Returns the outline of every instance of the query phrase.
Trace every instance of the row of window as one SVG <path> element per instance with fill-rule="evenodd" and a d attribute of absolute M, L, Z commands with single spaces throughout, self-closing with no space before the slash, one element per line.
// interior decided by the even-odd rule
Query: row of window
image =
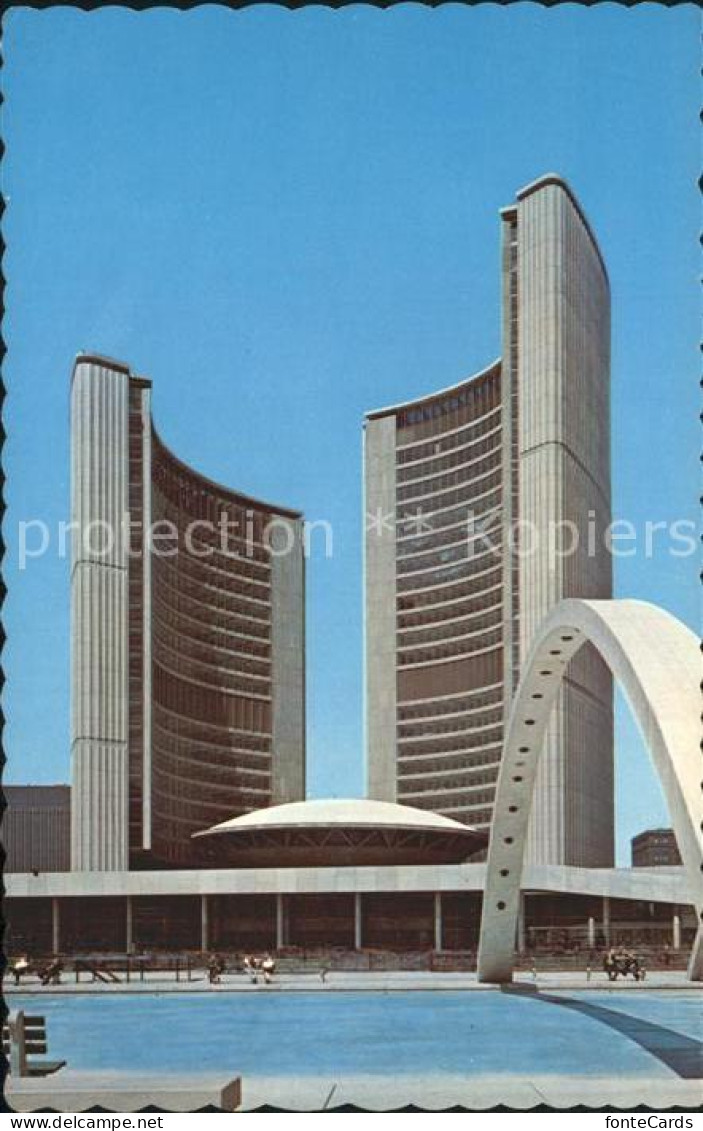
<path fill-rule="evenodd" d="M 461 580 L 469 582 L 467 595 L 483 596 L 500 576 L 502 571 L 500 565 L 489 564 L 494 556 L 491 552 L 474 561 L 442 567 L 439 579 L 436 573 L 425 571 L 404 575 L 399 575 L 397 583 L 398 590 L 401 594 L 418 589 L 425 589 L 435 600 L 428 600 L 428 603 L 436 603 L 443 598 L 442 586 Z M 477 565 L 482 568 L 469 569 L 469 565 Z"/>
<path fill-rule="evenodd" d="M 451 658 L 468 657 L 491 650 L 501 645 L 503 636 L 502 625 L 487 633 L 478 640 L 481 647 L 477 647 L 473 638 L 461 638 L 436 645 L 432 647 L 425 647 L 403 652 L 398 654 L 398 667 L 431 664 Z"/>
<path fill-rule="evenodd" d="M 397 730 L 399 741 L 463 732 L 481 731 L 494 724 L 503 724 L 503 712 L 501 704 L 488 708 L 481 708 L 466 714 L 458 714 L 403 723 L 399 722 Z"/>
<path fill-rule="evenodd" d="M 228 557 L 218 552 L 206 557 L 199 557 L 187 552 L 187 548 L 175 539 L 160 547 L 160 552 L 154 555 L 154 562 L 158 565 L 169 563 L 176 567 L 179 574 L 183 574 L 201 582 L 207 579 L 215 584 L 219 584 L 226 589 L 231 588 L 231 582 L 243 579 L 261 587 L 268 587 L 270 583 L 270 565 L 252 561 L 245 557 Z"/>
<path fill-rule="evenodd" d="M 479 458 L 468 459 L 461 461 L 452 469 L 414 478 L 397 486 L 396 491 L 396 500 L 400 502 L 432 496 L 454 486 L 478 483 L 485 479 L 489 472 L 501 468 L 501 447 L 493 445 L 489 453 Z"/>
<path fill-rule="evenodd" d="M 250 754 L 256 760 L 254 765 L 262 765 L 269 756 L 271 749 L 271 734 L 257 734 L 234 727 L 226 729 L 220 726 L 200 722 L 200 719 L 185 718 L 155 702 L 150 724 L 166 738 L 174 747 L 183 743 L 190 749 L 201 751 L 204 756 L 214 759 L 219 757 L 218 750 L 225 759 L 231 757 L 233 752 Z"/>
<path fill-rule="evenodd" d="M 484 494 L 486 489 L 500 484 L 502 475 L 500 452 L 499 450 L 492 455 L 471 465 L 430 478 L 418 480 L 410 484 L 398 487 L 396 491 L 396 499 L 398 504 L 430 498 L 435 499 L 438 495 L 443 494 L 451 488 L 462 487 L 465 491 L 467 487 L 475 488 L 474 495 Z M 478 468 L 474 473 L 473 467 Z"/>
<path fill-rule="evenodd" d="M 502 587 L 503 580 L 501 567 L 497 566 L 489 575 L 483 576 L 478 585 L 474 578 L 466 579 L 461 584 L 431 588 L 422 593 L 400 594 L 397 599 L 397 613 L 420 613 L 424 618 L 425 610 L 431 609 L 447 615 L 454 604 L 459 601 L 467 601 L 467 607 L 476 608 L 481 607 L 481 602 L 495 600 L 496 594 Z"/>
<path fill-rule="evenodd" d="M 189 763 L 187 759 L 174 757 L 171 753 L 162 752 L 158 760 L 154 762 L 152 780 L 173 796 L 185 798 L 193 802 L 210 801 L 217 795 L 217 805 L 222 805 L 222 798 L 244 790 L 270 794 L 270 773 L 258 773 L 239 765 L 227 767 L 202 766 L 194 762 Z"/>
<path fill-rule="evenodd" d="M 402 791 L 404 798 L 409 799 L 414 795 L 418 796 L 423 794 L 434 793 L 437 799 L 437 804 L 441 805 L 449 796 L 453 797 L 458 790 L 471 791 L 469 795 L 474 798 L 476 804 L 483 804 L 488 801 L 493 801 L 495 789 L 478 789 L 474 790 L 473 786 L 489 785 L 495 787 L 495 775 L 488 776 L 484 773 L 469 778 L 465 775 L 458 775 L 449 778 L 433 779 L 405 780 Z"/>
<path fill-rule="evenodd" d="M 178 465 L 153 433 L 152 481 L 166 500 L 187 513 L 192 518 L 201 518 L 217 523 L 222 512 L 226 513 L 236 528 L 245 531 L 250 525 L 256 541 L 262 541 L 265 528 L 271 517 L 270 513 L 253 505 L 251 501 L 243 499 L 240 504 L 213 492 L 213 488 L 205 488 L 195 473 L 191 475 Z"/>
<path fill-rule="evenodd" d="M 423 480 L 457 467 L 479 461 L 490 453 L 501 450 L 501 426 L 499 421 L 484 434 L 474 435 L 463 445 L 457 445 L 448 452 L 434 452 L 424 459 L 415 460 L 411 463 L 399 461 L 397 465 L 396 483 L 406 484 L 415 480 Z"/>
<path fill-rule="evenodd" d="M 129 613 L 128 618 L 129 647 L 128 658 L 129 702 L 128 719 L 128 815 L 131 839 L 137 842 L 141 840 L 143 815 L 143 767 L 144 745 L 143 719 L 144 703 L 144 657 L 143 638 L 144 630 L 142 601 L 143 575 L 143 560 L 138 556 L 130 556 L 128 576 Z M 135 525 L 128 532 L 130 555 L 143 553 L 143 466 L 141 398 L 133 395 L 140 390 L 130 389 L 129 442 L 129 485 L 128 502 L 131 522 Z"/>
<path fill-rule="evenodd" d="M 236 650 L 265 658 L 270 657 L 271 649 L 268 626 L 253 625 L 246 621 L 228 622 L 224 625 L 215 622 L 216 613 L 210 622 L 203 619 L 202 608 L 197 611 L 201 614 L 197 618 L 187 613 L 181 608 L 175 609 L 168 603 L 163 600 L 159 588 L 154 595 L 152 610 L 170 630 L 174 638 L 198 641 L 210 646 Z"/>
<path fill-rule="evenodd" d="M 270 648 L 264 643 L 264 655 L 261 656 L 262 642 L 230 636 L 213 639 L 197 640 L 191 636 L 174 630 L 173 617 L 162 616 L 160 611 L 155 610 L 152 622 L 154 639 L 165 647 L 211 667 L 215 670 L 243 671 L 268 677 L 270 673 Z"/>
<path fill-rule="evenodd" d="M 495 629 L 502 626 L 501 616 L 499 611 L 478 618 L 472 617 L 458 620 L 404 633 L 399 631 L 397 635 L 398 651 L 403 651 L 423 645 L 453 640 L 480 637 L 485 634 L 489 634 Z"/>
<path fill-rule="evenodd" d="M 502 490 L 500 487 L 491 491 L 481 500 L 474 499 L 457 507 L 450 503 L 440 507 L 436 507 L 433 499 L 426 506 L 404 507 L 398 511 L 396 526 L 397 537 L 396 544 L 410 543 L 429 534 L 442 532 L 449 528 L 473 526 L 480 529 L 485 525 L 490 525 L 500 517 L 502 505 Z"/>
<path fill-rule="evenodd" d="M 471 711 L 481 707 L 488 707 L 502 702 L 503 688 L 502 682 L 496 682 L 492 685 L 482 687 L 473 691 L 460 692 L 456 694 L 436 699 L 429 699 L 424 701 L 399 703 L 398 712 L 398 718 L 402 721 L 435 717 L 451 714 L 455 715 L 464 711 Z"/>
<path fill-rule="evenodd" d="M 438 525 L 436 529 L 430 520 L 423 518 L 402 524 L 410 533 L 396 539 L 396 554 L 398 560 L 413 558 L 425 551 L 461 543 L 480 544 L 481 539 L 490 540 L 491 545 L 498 541 L 499 545 L 502 511 L 500 507 L 477 514 L 468 509 L 462 516 L 459 522 L 448 525 Z"/>
<path fill-rule="evenodd" d="M 459 417 L 462 423 L 473 416 L 482 415 L 496 404 L 496 392 L 500 392 L 496 371 L 486 377 L 472 380 L 455 392 L 447 394 L 416 407 L 405 409 L 398 413 L 397 426 L 402 430 L 413 426 L 443 419 L 444 423 L 451 427 L 452 417 Z"/>
<path fill-rule="evenodd" d="M 500 534 L 498 531 L 494 540 L 489 536 L 482 537 L 480 541 L 467 537 L 461 542 L 452 546 L 417 556 L 402 558 L 398 564 L 398 577 L 403 578 L 425 573 L 434 573 L 458 562 L 464 562 L 471 573 L 477 572 L 475 568 L 479 563 L 484 566 L 491 557 L 501 560 L 501 547 Z"/>
<path fill-rule="evenodd" d="M 502 614 L 502 604 L 500 600 L 496 601 L 497 593 L 491 592 L 480 598 L 476 598 L 472 600 L 460 599 L 453 602 L 431 607 L 410 613 L 398 613 L 397 622 L 398 630 L 422 628 L 435 624 L 448 623 L 458 620 L 465 620 L 469 622 L 476 619 L 481 613 L 491 612 L 497 616 Z"/>
<path fill-rule="evenodd" d="M 271 733 L 271 705 L 268 699 L 233 694 L 207 687 L 174 674 L 155 662 L 153 666 L 153 692 L 155 701 L 166 708 L 183 716 L 208 722 L 225 729 L 232 728 Z"/>
<path fill-rule="evenodd" d="M 469 807 L 483 805 L 494 802 L 495 789 L 489 789 L 473 791 L 467 791 L 463 787 L 455 792 L 441 790 L 403 791 L 402 797 L 404 802 L 412 805 L 416 805 L 415 798 L 432 796 L 432 807 L 440 810 L 447 806 Z"/>
<path fill-rule="evenodd" d="M 424 505 L 419 506 L 417 501 L 411 504 L 402 504 L 398 506 L 397 519 L 401 529 L 410 533 L 425 533 L 428 522 L 435 526 L 447 526 L 462 521 L 477 521 L 486 511 L 501 505 L 502 497 L 501 472 L 496 472 L 493 477 L 495 481 L 495 486 L 486 480 L 478 493 L 473 484 L 439 494 L 432 494 Z"/>
<path fill-rule="evenodd" d="M 225 693 L 230 692 L 268 698 L 270 697 L 270 676 L 260 677 L 216 666 L 209 662 L 196 661 L 176 651 L 159 637 L 155 637 L 154 654 L 160 665 L 171 674 L 192 681 L 200 686 Z"/>
<path fill-rule="evenodd" d="M 215 561 L 250 560 L 266 565 L 270 560 L 269 548 L 247 537 L 246 531 L 241 535 L 229 528 L 225 528 L 224 535 L 219 523 L 215 526 L 197 526 L 190 522 L 183 522 L 181 512 L 160 500 L 158 522 L 168 521 L 179 531 L 178 540 L 179 551 L 189 555 L 198 560 Z M 167 549 L 168 545 L 163 528 L 156 528 L 157 547 L 163 546 Z"/>
<path fill-rule="evenodd" d="M 446 799 L 442 800 L 434 794 L 428 795 L 418 795 L 412 802 L 413 807 L 437 812 L 441 815 L 461 822 L 473 827 L 479 827 L 484 824 L 489 824 L 492 817 L 492 807 L 474 808 L 474 804 L 482 806 L 486 803 L 473 798 L 468 795 L 451 795 Z M 487 801 L 492 803 L 492 798 L 489 794 Z"/>
<path fill-rule="evenodd" d="M 229 792 L 224 800 L 214 801 L 204 799 L 196 802 L 174 795 L 166 788 L 166 784 L 154 779 L 152 786 L 153 818 L 153 836 L 155 848 L 158 841 L 189 841 L 190 835 L 238 814 L 264 806 L 266 802 L 266 792 L 258 789 L 242 788 Z M 173 779 L 168 778 L 167 783 L 171 783 Z"/>
<path fill-rule="evenodd" d="M 462 804 L 455 805 L 443 805 L 442 808 L 437 810 L 441 815 L 457 820 L 477 829 L 490 826 L 492 818 L 492 808 L 473 809 Z M 419 807 L 419 803 L 415 804 Z"/>
<path fill-rule="evenodd" d="M 459 561 L 470 561 L 473 545 L 465 537 L 461 542 L 452 546 L 416 556 L 401 558 L 398 563 L 398 576 L 408 576 L 431 570 L 435 570 Z"/>
<path fill-rule="evenodd" d="M 502 742 L 503 736 L 502 726 L 485 728 L 471 740 L 471 731 L 453 736 L 441 735 L 435 738 L 428 738 L 416 745 L 404 743 L 398 755 L 404 759 L 449 753 L 460 752 L 469 756 L 476 751 L 483 751 L 487 745 L 496 744 Z"/>
<path fill-rule="evenodd" d="M 235 614 L 248 617 L 263 624 L 268 622 L 270 615 L 270 594 L 259 586 L 235 576 L 231 576 L 226 583 L 218 578 L 217 584 L 206 578 L 194 579 L 165 559 L 159 559 L 154 563 L 153 592 L 163 587 L 165 596 L 168 592 L 170 603 L 176 606 L 179 594 L 186 594 L 192 601 L 197 603 L 196 615 L 202 615 L 202 607 L 215 608 L 218 613 Z M 253 635 L 258 634 L 253 627 L 246 630 Z"/>
<path fill-rule="evenodd" d="M 432 774 L 440 775 L 444 772 L 453 771 L 465 772 L 472 769 L 485 766 L 493 766 L 497 775 L 499 769 L 502 746 L 502 742 L 491 743 L 491 748 L 479 754 L 472 753 L 469 761 L 464 753 L 443 755 L 430 755 L 421 758 L 417 756 L 409 760 L 404 760 L 401 754 L 399 761 L 399 777 L 409 777 L 419 774 Z"/>
<path fill-rule="evenodd" d="M 464 448 L 492 432 L 501 422 L 501 407 L 499 403 L 482 416 L 477 418 L 466 427 L 452 431 L 448 429 L 425 442 L 420 441 L 398 447 L 396 453 L 396 466 L 418 463 L 437 457 L 456 448 Z"/>
<path fill-rule="evenodd" d="M 227 757 L 232 750 L 250 753 L 258 759 L 257 765 L 271 753 L 271 733 L 254 733 L 248 730 L 231 727 L 226 729 L 219 725 L 184 717 L 158 704 L 154 704 L 152 716 L 152 725 L 168 737 L 168 742 L 177 744 L 181 741 L 194 748 L 200 749 L 214 759 L 219 749 Z M 257 700 L 253 705 L 258 708 L 260 705 Z"/>

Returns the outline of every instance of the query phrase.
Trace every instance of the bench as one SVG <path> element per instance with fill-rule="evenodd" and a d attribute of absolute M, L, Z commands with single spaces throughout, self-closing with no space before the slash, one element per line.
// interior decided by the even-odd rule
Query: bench
<path fill-rule="evenodd" d="M 37 1055 L 46 1054 L 47 1050 L 46 1022 L 43 1016 L 29 1015 L 20 1010 L 9 1013 L 2 1029 L 3 1052 L 8 1061 L 11 1075 L 15 1077 L 45 1076 L 56 1072 L 65 1065 L 66 1061 L 53 1061 L 45 1059 L 36 1059 Z"/>

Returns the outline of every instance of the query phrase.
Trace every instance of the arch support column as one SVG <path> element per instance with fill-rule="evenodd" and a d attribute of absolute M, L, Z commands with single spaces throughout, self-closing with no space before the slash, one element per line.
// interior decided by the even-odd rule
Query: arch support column
<path fill-rule="evenodd" d="M 703 874 L 700 869 L 703 850 L 698 810 L 700 790 L 697 675 L 700 661 L 697 637 L 684 625 L 662 609 L 644 602 L 628 600 L 597 601 L 569 600 L 558 604 L 544 621 L 525 664 L 508 723 L 496 793 L 487 868 L 478 958 L 478 981 L 502 983 L 512 981 L 515 941 L 527 832 L 535 781 L 548 721 L 571 659 L 587 641 L 594 645 L 621 686 L 644 737 L 664 791 L 698 917 L 699 926 L 689 966 L 689 978 L 703 981 Z"/>

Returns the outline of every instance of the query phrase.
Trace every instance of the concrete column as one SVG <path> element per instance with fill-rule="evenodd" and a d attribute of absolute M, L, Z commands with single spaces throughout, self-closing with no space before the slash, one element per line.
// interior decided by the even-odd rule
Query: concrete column
<path fill-rule="evenodd" d="M 209 949 L 209 909 L 208 896 L 204 893 L 201 897 L 201 952 L 206 953 Z"/>
<path fill-rule="evenodd" d="M 673 950 L 677 951 L 681 949 L 681 930 L 680 915 L 674 912 L 672 920 L 672 946 Z"/>
<path fill-rule="evenodd" d="M 443 932 L 442 909 L 442 897 L 440 892 L 435 892 L 434 897 L 434 947 L 435 951 L 443 951 Z"/>
<path fill-rule="evenodd" d="M 52 897 L 51 901 L 52 915 L 52 953 L 57 954 L 60 952 L 60 909 L 58 897 Z"/>
<path fill-rule="evenodd" d="M 132 896 L 126 895 L 126 917 L 125 924 L 126 952 L 128 955 L 132 954 L 134 949 L 133 938 L 133 915 Z"/>
<path fill-rule="evenodd" d="M 517 923 L 517 949 L 519 954 L 524 954 L 525 950 L 525 896 L 524 892 L 520 892 L 519 899 L 519 905 Z"/>
<path fill-rule="evenodd" d="M 354 894 L 354 950 L 361 950 L 363 945 L 362 920 L 362 897 L 359 891 Z"/>
<path fill-rule="evenodd" d="M 587 934 L 588 946 L 591 950 L 595 949 L 596 939 L 595 920 L 593 916 L 589 916 L 587 924 Z"/>
<path fill-rule="evenodd" d="M 276 949 L 279 950 L 285 946 L 287 941 L 286 934 L 287 936 L 286 910 L 283 893 L 276 893 Z"/>
<path fill-rule="evenodd" d="M 602 906 L 602 914 L 603 934 L 605 939 L 605 943 L 608 948 L 611 944 L 610 911 L 610 897 L 604 895 Z"/>
<path fill-rule="evenodd" d="M 123 520 L 129 509 L 129 369 L 119 363 L 77 358 L 71 389 L 71 512 L 72 524 L 71 627 L 71 828 L 71 866 L 74 871 L 127 871 L 129 864 L 128 785 L 129 781 L 128 582 L 127 538 Z M 101 537 L 87 538 L 89 530 L 101 531 Z M 104 532 L 112 531 L 111 541 Z"/>

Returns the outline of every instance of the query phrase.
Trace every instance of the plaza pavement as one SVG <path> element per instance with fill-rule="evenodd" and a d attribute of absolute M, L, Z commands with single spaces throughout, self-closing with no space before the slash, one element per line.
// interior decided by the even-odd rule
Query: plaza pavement
<path fill-rule="evenodd" d="M 409 1105 L 439 1111 L 458 1106 L 474 1110 L 486 1110 L 502 1105 L 523 1111 L 543 1105 L 559 1109 L 567 1109 L 583 1105 L 591 1108 L 608 1107 L 630 1110 L 642 1105 L 658 1110 L 678 1106 L 690 1111 L 703 1106 L 703 1080 L 681 1080 L 672 1073 L 671 1079 L 634 1077 L 573 1077 L 543 1074 L 464 1077 L 448 1075 L 378 1076 L 354 1076 L 336 1080 L 332 1077 L 244 1077 L 242 1084 L 242 1110 L 250 1111 L 263 1106 L 279 1107 L 289 1110 L 311 1112 L 331 1111 L 345 1105 L 353 1105 L 373 1111 L 392 1111 Z"/>
<path fill-rule="evenodd" d="M 242 973 L 225 973 L 220 983 L 211 985 L 204 970 L 194 968 L 189 982 L 183 970 L 178 981 L 173 971 L 145 971 L 143 982 L 135 972 L 128 983 L 121 972 L 119 983 L 92 981 L 89 973 L 82 972 L 78 983 L 73 973 L 63 973 L 61 985 L 41 986 L 36 977 L 25 978 L 18 988 L 6 978 L 4 992 L 10 1003 L 15 994 L 57 995 L 62 994 L 188 993 L 363 992 L 458 991 L 486 992 L 495 991 L 495 985 L 479 983 L 475 973 L 448 971 L 329 971 L 323 983 L 319 972 L 276 975 L 269 986 L 261 980 L 255 985 Z M 640 992 L 656 990 L 703 990 L 703 983 L 688 981 L 685 971 L 652 971 L 643 982 L 620 978 L 613 984 L 601 969 L 594 969 L 589 980 L 585 971 L 538 971 L 536 978 L 527 970 L 516 973 L 513 985 L 548 990 L 597 990 Z"/>

